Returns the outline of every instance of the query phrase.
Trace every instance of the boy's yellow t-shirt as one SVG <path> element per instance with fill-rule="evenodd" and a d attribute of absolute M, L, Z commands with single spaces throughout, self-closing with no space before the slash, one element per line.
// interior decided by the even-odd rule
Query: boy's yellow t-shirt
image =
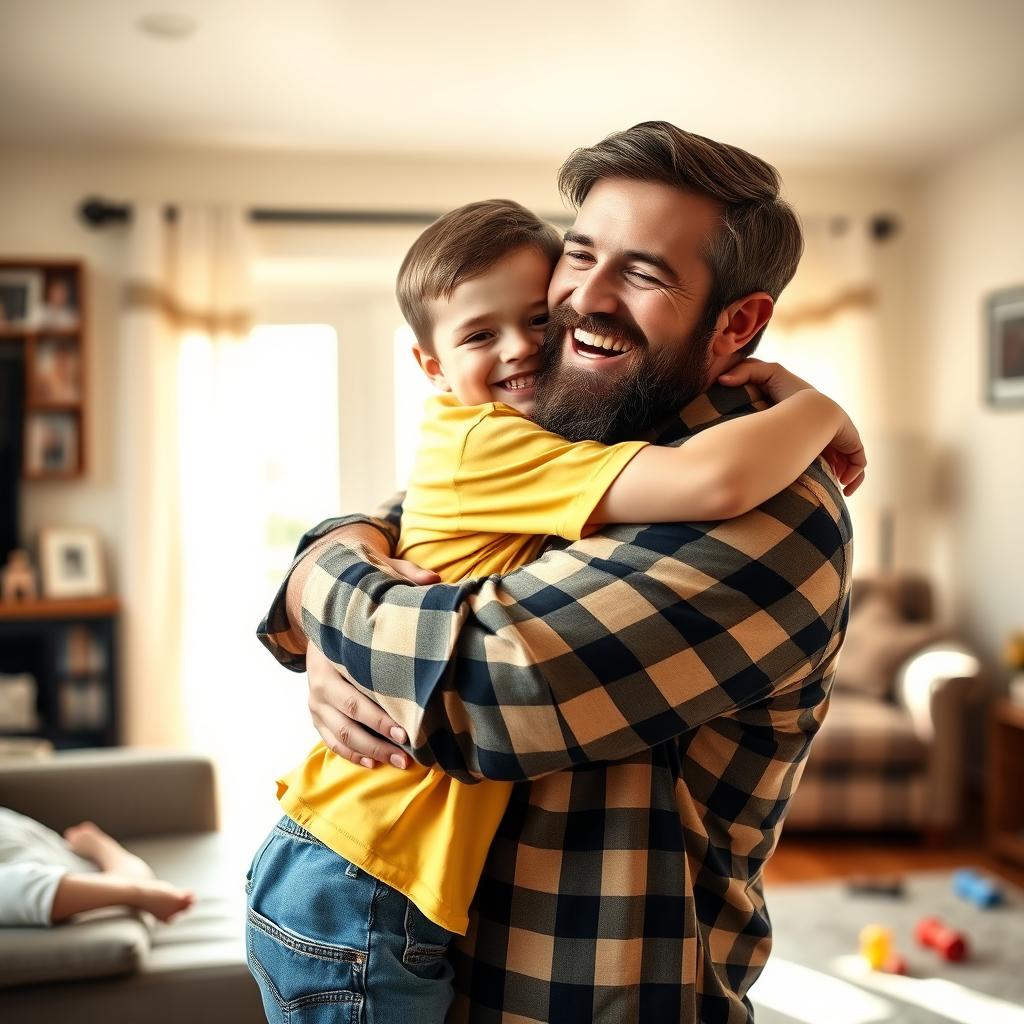
<path fill-rule="evenodd" d="M 511 571 L 537 558 L 549 534 L 575 540 L 583 536 L 591 513 L 620 472 L 647 442 L 628 442 L 609 446 L 590 441 L 573 443 L 547 431 L 512 408 L 500 403 L 464 407 L 450 394 L 428 399 L 420 444 L 404 504 L 398 554 L 440 574 L 444 582 Z M 468 785 L 415 763 L 403 771 L 385 764 L 368 771 L 334 754 L 320 742 L 296 770 L 278 781 L 278 798 L 286 813 L 341 856 L 409 897 L 427 917 L 451 931 L 464 934 L 468 925 L 468 911 L 489 849 L 509 800 L 511 783 L 487 781 Z"/>

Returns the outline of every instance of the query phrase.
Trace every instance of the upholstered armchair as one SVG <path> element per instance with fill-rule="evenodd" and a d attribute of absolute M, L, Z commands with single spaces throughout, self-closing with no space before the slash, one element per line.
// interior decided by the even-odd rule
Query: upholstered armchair
<path fill-rule="evenodd" d="M 787 829 L 876 829 L 920 831 L 933 841 L 942 842 L 960 824 L 965 786 L 965 726 L 970 716 L 979 712 L 987 690 L 978 658 L 935 621 L 931 586 L 918 576 L 856 580 L 847 638 L 824 723 L 814 742 L 787 816 Z"/>

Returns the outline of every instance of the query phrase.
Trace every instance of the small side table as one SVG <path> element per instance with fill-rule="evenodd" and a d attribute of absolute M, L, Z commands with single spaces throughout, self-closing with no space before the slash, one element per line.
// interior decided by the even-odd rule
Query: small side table
<path fill-rule="evenodd" d="M 1024 708 L 1003 698 L 994 705 L 991 712 L 989 732 L 987 803 L 987 818 L 989 845 L 994 854 L 1024 865 Z"/>

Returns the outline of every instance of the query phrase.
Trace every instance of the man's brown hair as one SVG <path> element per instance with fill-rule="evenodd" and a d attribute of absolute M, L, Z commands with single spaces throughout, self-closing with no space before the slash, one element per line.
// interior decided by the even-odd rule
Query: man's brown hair
<path fill-rule="evenodd" d="M 423 232 L 408 251 L 399 270 L 396 288 L 397 299 L 403 315 L 413 330 L 421 347 L 434 355 L 432 336 L 433 323 L 429 307 L 431 300 L 449 297 L 458 285 L 484 273 L 509 254 L 525 246 L 534 246 L 549 258 L 552 269 L 562 253 L 562 238 L 553 227 L 519 204 L 511 200 L 495 199 L 468 204 L 446 213 Z"/>
<path fill-rule="evenodd" d="M 557 181 L 562 195 L 578 209 L 596 182 L 610 178 L 658 182 L 706 195 L 721 205 L 721 227 L 705 244 L 701 255 L 713 275 L 707 310 L 716 315 L 728 304 L 748 294 L 764 290 L 776 300 L 795 272 L 803 250 L 802 231 L 795 212 L 780 194 L 781 177 L 773 166 L 744 150 L 691 133 L 663 121 L 649 121 L 611 135 L 596 145 L 575 150 L 561 167 Z M 763 332 L 763 327 L 742 350 L 744 355 L 752 354 Z"/>

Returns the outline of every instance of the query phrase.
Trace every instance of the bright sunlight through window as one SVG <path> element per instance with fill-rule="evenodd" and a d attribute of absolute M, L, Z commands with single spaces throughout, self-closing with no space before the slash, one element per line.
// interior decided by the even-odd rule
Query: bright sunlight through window
<path fill-rule="evenodd" d="M 275 777 L 292 767 L 317 740 L 306 709 L 305 676 L 286 672 L 256 640 L 256 630 L 305 530 L 339 508 L 338 391 L 338 344 L 334 328 L 320 324 L 258 326 L 245 342 L 219 345 L 198 337 L 185 342 L 182 358 L 183 406 L 180 410 L 185 584 L 184 687 L 190 747 L 210 753 L 217 761 L 225 824 L 241 823 L 259 833 L 275 816 Z"/>

